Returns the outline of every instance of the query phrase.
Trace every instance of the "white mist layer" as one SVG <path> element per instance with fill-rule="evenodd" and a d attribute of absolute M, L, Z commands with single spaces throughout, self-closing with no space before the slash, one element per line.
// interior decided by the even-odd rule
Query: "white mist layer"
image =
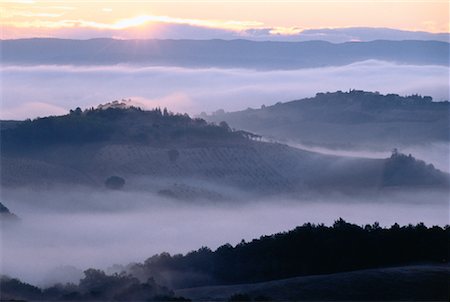
<path fill-rule="evenodd" d="M 92 267 L 105 269 L 114 264 L 124 264 L 137 261 L 141 262 L 154 254 L 166 251 L 172 253 L 185 253 L 205 245 L 213 249 L 226 243 L 237 244 L 243 239 L 247 241 L 260 236 L 289 230 L 306 222 L 331 224 L 340 217 L 350 222 L 362 225 L 378 221 L 383 226 L 390 226 L 396 222 L 402 225 L 423 222 L 427 225 L 447 225 L 449 220 L 448 194 L 436 192 L 391 193 L 376 197 L 371 196 L 354 198 L 339 195 L 315 197 L 299 200 L 254 200 L 246 202 L 238 201 L 219 204 L 176 202 L 161 199 L 148 193 L 122 192 L 118 193 L 92 192 L 54 192 L 32 192 L 25 201 L 22 193 L 6 193 L 1 201 L 21 218 L 20 222 L 2 230 L 1 253 L 2 274 L 6 274 L 37 285 L 48 285 L 55 282 L 77 281 L 84 269 Z M 73 202 L 78 199 L 83 202 L 65 207 L 67 202 Z"/>
<path fill-rule="evenodd" d="M 0 119 L 22 119 L 53 114 L 58 115 L 77 107 L 86 108 L 117 99 L 130 98 L 145 108 L 152 108 L 156 106 L 166 107 L 175 112 L 184 112 L 195 114 L 202 112 L 211 112 L 221 108 L 227 111 L 242 110 L 252 106 L 258 108 L 263 104 L 270 105 L 280 101 L 286 101 L 314 96 L 318 92 L 354 89 L 359 89 L 386 93 L 430 95 L 437 100 L 449 100 L 449 68 L 442 66 L 425 66 L 401 65 L 390 62 L 370 60 L 345 66 L 290 70 L 259 71 L 244 69 L 195 69 L 171 67 L 104 66 L 92 67 L 58 66 L 0 66 L 2 81 L 2 107 Z"/>
<path fill-rule="evenodd" d="M 450 172 L 450 144 L 446 143 L 429 143 L 425 145 L 418 145 L 399 148 L 398 151 L 405 154 L 410 154 L 417 159 L 425 161 L 428 164 L 433 164 L 435 168 L 445 172 Z M 350 149 L 346 150 L 338 149 L 331 149 L 323 147 L 312 146 L 294 142 L 281 142 L 290 146 L 301 149 L 330 155 L 349 157 L 354 157 L 378 159 L 387 158 L 392 154 L 392 150 L 380 145 L 378 150 L 374 151 L 373 148 L 365 148 L 363 146 L 358 149 Z M 272 139 L 267 141 L 273 141 Z"/>

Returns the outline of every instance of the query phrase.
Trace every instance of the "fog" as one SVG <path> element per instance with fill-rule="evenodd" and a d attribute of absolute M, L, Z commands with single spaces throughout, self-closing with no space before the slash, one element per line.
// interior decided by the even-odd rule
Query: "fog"
<path fill-rule="evenodd" d="M 403 147 L 397 146 L 399 152 L 406 154 L 410 154 L 416 158 L 424 161 L 428 164 L 432 164 L 436 168 L 447 173 L 450 172 L 450 143 L 437 142 L 427 144 Z M 334 155 L 348 157 L 375 158 L 386 158 L 390 156 L 392 152 L 392 145 L 386 146 L 379 145 L 377 150 L 368 147 L 366 148 L 362 145 L 354 149 L 331 149 L 323 147 L 308 145 L 291 141 L 287 142 L 283 141 L 281 142 L 290 146 L 301 149 L 316 152 L 323 154 Z M 275 141 L 272 139 L 268 139 L 268 141 Z"/>
<path fill-rule="evenodd" d="M 114 264 L 124 264 L 143 261 L 151 255 L 165 251 L 172 253 L 185 253 L 205 245 L 213 249 L 225 243 L 238 244 L 243 238 L 247 241 L 265 234 L 270 234 L 291 229 L 306 222 L 331 224 L 339 217 L 360 225 L 378 221 L 383 226 L 389 226 L 396 222 L 402 224 L 423 222 L 427 225 L 447 225 L 449 216 L 448 194 L 440 192 L 393 192 L 367 197 L 351 197 L 337 194 L 324 196 L 307 196 L 291 199 L 276 198 L 272 199 L 233 200 L 219 203 L 172 201 L 146 192 L 126 191 L 106 191 L 70 190 L 34 191 L 8 189 L 2 191 L 2 202 L 21 218 L 19 222 L 2 226 L 1 255 L 1 273 L 16 277 L 28 282 L 42 286 L 58 282 L 77 281 L 83 269 L 90 267 L 106 269 Z"/>
<path fill-rule="evenodd" d="M 186 112 L 192 114 L 197 114 L 203 111 L 210 112 L 220 109 L 231 111 L 266 105 L 313 96 L 318 92 L 354 89 L 359 89 L 386 93 L 431 95 L 435 100 L 449 100 L 448 84 L 449 78 L 449 68 L 442 66 L 413 66 L 370 60 L 345 66 L 281 71 L 260 71 L 244 69 L 195 69 L 171 67 L 139 67 L 123 66 L 89 67 L 59 66 L 1 66 L 2 90 L 1 119 L 23 119 L 52 114 L 59 115 L 79 106 L 86 108 L 117 99 L 131 99 L 139 106 L 150 108 L 157 106 L 166 107 L 175 112 Z"/>

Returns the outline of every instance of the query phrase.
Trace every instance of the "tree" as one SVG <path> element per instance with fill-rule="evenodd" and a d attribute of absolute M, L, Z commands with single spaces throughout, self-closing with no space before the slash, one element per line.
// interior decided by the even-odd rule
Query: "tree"
<path fill-rule="evenodd" d="M 108 178 L 107 178 L 105 182 L 105 186 L 110 189 L 114 189 L 117 190 L 122 189 L 125 184 L 125 180 L 122 178 L 118 176 L 112 176 Z"/>
<path fill-rule="evenodd" d="M 231 129 L 228 124 L 224 121 L 221 121 L 219 124 L 220 127 L 224 129 L 228 132 L 232 131 L 231 130 Z"/>
<path fill-rule="evenodd" d="M 70 114 L 73 115 L 75 115 L 80 116 L 82 113 L 82 111 L 80 107 L 78 107 L 74 110 L 70 110 Z"/>

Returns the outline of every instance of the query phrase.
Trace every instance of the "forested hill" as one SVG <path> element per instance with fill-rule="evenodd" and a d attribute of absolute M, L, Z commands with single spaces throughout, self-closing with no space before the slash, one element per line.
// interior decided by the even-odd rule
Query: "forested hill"
<path fill-rule="evenodd" d="M 152 277 L 159 282 L 176 288 L 202 286 L 216 284 L 228 284 L 251 283 L 307 275 L 325 274 L 371 268 L 422 263 L 433 263 L 438 264 L 449 263 L 448 246 L 450 242 L 450 228 L 428 227 L 422 224 L 399 227 L 398 223 L 389 228 L 381 228 L 377 223 L 363 227 L 338 219 L 331 228 L 323 225 L 306 224 L 290 231 L 262 237 L 248 242 L 243 241 L 235 246 L 227 244 L 214 250 L 204 247 L 183 255 L 172 255 L 164 253 L 148 258 L 144 263 L 132 264 L 127 268 L 129 272 L 143 280 Z"/>
<path fill-rule="evenodd" d="M 108 269 L 110 274 L 93 268 L 87 269 L 78 284 L 57 284 L 45 289 L 41 289 L 16 279 L 0 276 L 0 299 L 6 300 L 57 301 L 187 301 L 173 294 L 198 301 L 253 301 L 293 301 L 367 301 L 375 299 L 382 301 L 446 301 L 448 294 L 450 227 L 428 227 L 423 224 L 402 226 L 395 224 L 388 228 L 383 228 L 377 223 L 361 226 L 338 219 L 332 226 L 318 225 L 307 223 L 289 231 L 260 237 L 249 242 L 244 241 L 234 246 L 226 243 L 214 250 L 204 247 L 184 255 L 163 253 L 150 257 L 142 263 L 133 263 L 125 266 L 117 264 Z"/>
<path fill-rule="evenodd" d="M 449 188 L 449 176 L 420 160 L 399 153 L 385 159 L 344 158 L 311 152 L 276 143 L 260 142 L 258 136 L 241 130 L 232 130 L 224 121 L 217 125 L 208 123 L 203 120 L 158 109 L 147 111 L 117 103 L 94 109 L 82 110 L 77 108 L 66 115 L 41 118 L 11 124 L 1 131 L 1 180 L 4 187 L 27 186 L 51 187 L 59 184 L 92 186 L 96 188 L 103 188 L 108 180 L 116 180 L 127 189 L 144 189 L 168 197 L 186 200 L 195 198 L 216 199 L 230 198 L 228 187 L 258 194 L 289 194 L 312 190 L 323 192 L 332 190 L 352 192 L 395 187 L 434 188 Z"/>
<path fill-rule="evenodd" d="M 415 145 L 436 142 L 450 142 L 450 105 L 448 101 L 440 102 L 434 102 L 431 97 L 415 95 L 407 96 L 402 96 L 395 94 L 384 95 L 376 92 L 369 92 L 357 90 L 351 90 L 347 92 L 319 93 L 314 97 L 282 103 L 278 103 L 272 106 L 263 106 L 259 109 L 249 109 L 242 111 L 226 113 L 218 110 L 213 116 L 202 116 L 210 121 L 226 121 L 233 127 L 250 131 L 270 137 L 292 141 L 300 143 L 336 148 L 369 147 L 377 147 L 384 146 L 390 149 L 394 147 Z"/>
<path fill-rule="evenodd" d="M 63 116 L 53 116 L 13 123 L 4 121 L 9 127 L 2 127 L 1 135 L 2 145 L 2 151 L 7 152 L 19 149 L 30 150 L 50 147 L 57 145 L 75 145 L 74 147 L 85 144 L 100 143 L 142 144 L 163 147 L 175 145 L 188 145 L 192 146 L 206 144 L 226 144 L 244 142 L 249 134 L 242 132 L 234 132 L 224 123 L 217 125 L 210 124 L 199 118 L 192 119 L 186 114 L 174 114 L 165 109 L 157 109 L 146 111 L 136 107 L 126 107 L 124 103 L 115 102 L 115 106 L 105 106 L 93 109 L 82 110 L 78 108 Z"/>

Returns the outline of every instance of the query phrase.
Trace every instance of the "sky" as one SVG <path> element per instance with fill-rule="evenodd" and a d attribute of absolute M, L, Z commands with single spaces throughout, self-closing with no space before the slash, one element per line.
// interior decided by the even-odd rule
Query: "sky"
<path fill-rule="evenodd" d="M 197 32 L 199 39 L 204 37 L 202 30 L 207 29 L 217 30 L 211 34 L 221 38 L 223 34 L 231 32 L 237 36 L 246 37 L 263 33 L 276 37 L 297 35 L 304 30 L 323 28 L 379 27 L 413 31 L 425 31 L 435 33 L 449 33 L 449 1 L 443 0 L 404 1 L 406 0 L 388 1 L 381 0 L 371 1 L 364 0 L 354 1 L 321 0 L 259 1 L 250 0 L 244 1 L 195 0 L 136 1 L 91 1 L 81 0 L 51 1 L 29 0 L 1 0 L 1 39 L 9 39 L 33 37 L 63 37 L 84 39 L 96 37 L 131 38 L 161 38 L 174 36 L 173 31 L 186 35 L 186 30 L 195 38 Z"/>
<path fill-rule="evenodd" d="M 449 41 L 449 0 L 343 1 L 331 0 L 221 1 L 217 0 L 105 1 L 69 0 L 65 1 L 15 0 L 0 0 L 1 39 L 44 37 L 83 39 L 102 37 L 120 38 L 223 39 L 241 38 L 259 40 L 277 40 L 298 41 L 319 39 L 337 43 L 349 41 L 367 41 L 379 39 L 405 40 L 410 39 Z M 80 66 L 0 66 L 1 106 L 0 119 L 22 119 L 55 114 L 62 114 L 78 106 L 86 108 L 117 99 L 132 99 L 150 107 L 156 106 L 167 107 L 173 111 L 199 115 L 200 111 L 212 112 L 219 109 L 231 111 L 313 96 L 318 92 L 358 89 L 387 93 L 431 95 L 437 101 L 447 100 L 449 96 L 448 82 L 449 68 L 444 66 L 413 66 L 368 60 L 347 66 L 276 72 L 258 72 L 251 70 L 184 69 L 161 66 L 153 68 L 121 66 L 87 68 Z"/>

